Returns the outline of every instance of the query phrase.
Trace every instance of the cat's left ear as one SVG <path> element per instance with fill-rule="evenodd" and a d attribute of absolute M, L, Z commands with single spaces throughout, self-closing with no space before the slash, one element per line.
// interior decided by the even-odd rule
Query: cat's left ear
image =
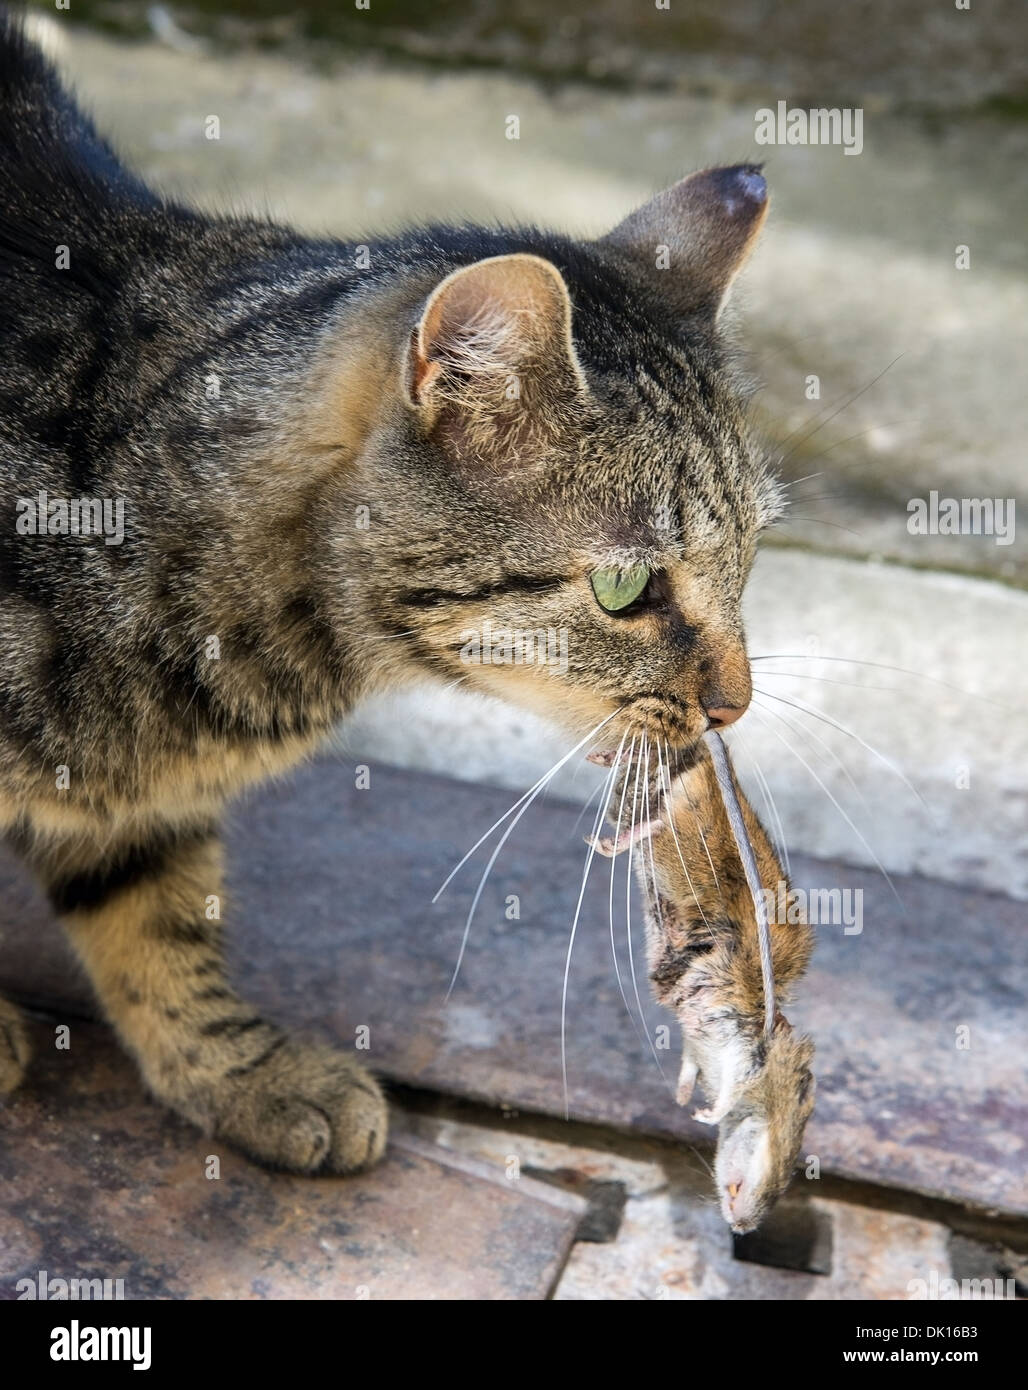
<path fill-rule="evenodd" d="M 562 399 L 586 389 L 571 337 L 571 305 L 566 285 L 556 265 L 532 254 L 511 254 L 485 259 L 454 271 L 430 295 L 409 343 L 404 369 L 404 390 L 410 404 L 422 414 L 429 429 L 440 432 L 463 453 L 510 453 L 545 433 L 560 412 Z"/>
<path fill-rule="evenodd" d="M 767 215 L 769 200 L 766 182 L 758 166 L 742 165 L 704 170 L 693 174 L 661 193 L 620 222 L 601 242 L 630 254 L 679 314 L 714 323 L 725 301 L 730 285 L 748 258 Z"/>

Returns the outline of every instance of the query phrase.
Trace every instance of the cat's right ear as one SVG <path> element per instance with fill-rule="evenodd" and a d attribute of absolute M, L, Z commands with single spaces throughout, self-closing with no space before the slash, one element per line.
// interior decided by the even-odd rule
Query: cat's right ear
<path fill-rule="evenodd" d="M 758 166 L 741 165 L 703 170 L 685 178 L 630 214 L 601 241 L 631 256 L 648 275 L 652 283 L 682 316 L 715 322 L 732 283 L 751 252 L 767 214 L 769 202 L 766 182 Z"/>
<path fill-rule="evenodd" d="M 571 338 L 571 305 L 565 280 L 553 263 L 532 254 L 512 254 L 485 259 L 452 272 L 430 295 L 410 339 L 403 368 L 403 385 L 408 404 L 422 416 L 426 429 L 440 432 L 461 454 L 507 456 L 544 435 L 559 412 L 561 400 L 586 388 Z"/>

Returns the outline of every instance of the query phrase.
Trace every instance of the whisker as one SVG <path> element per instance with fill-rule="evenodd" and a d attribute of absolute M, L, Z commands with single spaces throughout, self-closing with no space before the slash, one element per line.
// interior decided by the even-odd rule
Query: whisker
<path fill-rule="evenodd" d="M 630 972 L 640 1021 L 645 1029 L 645 1019 L 635 966 L 630 910 L 626 919 Z M 643 776 L 646 801 L 647 819 L 649 808 L 649 792 L 648 787 L 649 765 L 649 739 L 644 729 L 642 737 L 642 756 L 645 760 L 645 768 Z M 653 1040 L 647 1028 L 646 1035 L 650 1048 L 664 1084 L 673 1092 L 663 1068 Z M 630 903 L 632 879 L 632 857 L 634 845 L 630 844 L 629 851 L 627 890 L 627 899 Z M 645 848 L 641 848 L 640 852 L 643 856 L 641 877 L 645 880 L 646 863 L 645 858 Z M 635 791 L 638 792 L 638 772 Z M 649 851 L 652 857 L 652 840 Z M 656 897 L 656 882 L 654 878 L 654 888 Z"/>
<path fill-rule="evenodd" d="M 864 437 L 879 428 L 890 429 L 900 428 L 910 424 L 920 424 L 921 421 L 905 420 L 892 422 L 883 426 L 873 425 L 852 434 L 827 447 L 818 455 L 818 459 L 854 440 Z M 789 488 L 818 477 L 824 476 L 827 470 L 821 470 L 781 484 L 783 488 Z M 865 458 L 861 457 L 841 466 L 835 470 L 836 474 L 866 464 Z"/>
<path fill-rule="evenodd" d="M 787 660 L 823 661 L 866 666 L 916 677 L 980 702 L 991 704 L 1009 713 L 1021 712 L 991 699 L 981 694 L 967 690 L 922 672 L 889 664 L 855 658 L 791 653 L 793 654 L 766 654 L 750 657 L 750 661 L 760 661 L 772 659 Z"/>
<path fill-rule="evenodd" d="M 871 809 L 863 792 L 854 779 L 843 761 L 827 741 L 813 731 L 805 728 L 778 711 L 768 709 L 765 712 L 774 716 L 805 740 L 813 740 L 820 745 L 841 771 L 862 806 L 870 815 Z M 770 699 L 780 698 L 754 687 L 755 691 Z"/>
<path fill-rule="evenodd" d="M 687 802 L 696 822 L 697 830 L 707 858 L 712 874 L 715 886 L 724 903 L 723 895 L 717 873 L 697 811 L 691 800 L 687 796 Z"/>
<path fill-rule="evenodd" d="M 779 671 L 761 670 L 760 677 L 769 676 L 827 683 L 845 687 L 885 693 L 904 693 L 900 687 L 887 687 L 859 682 L 845 681 L 827 677 L 787 671 Z"/>
<path fill-rule="evenodd" d="M 825 501 L 846 501 L 851 500 L 851 495 L 846 493 L 837 493 L 832 493 L 808 494 L 797 497 L 795 501 L 801 503 L 815 503 Z"/>
<path fill-rule="evenodd" d="M 791 867 L 783 823 L 771 790 L 760 763 L 747 740 L 743 740 L 740 732 L 736 729 L 731 742 L 740 741 L 760 787 L 763 800 L 769 816 L 776 828 L 777 852 L 784 865 L 787 878 L 791 878 Z"/>
<path fill-rule="evenodd" d="M 688 885 L 704 925 L 713 940 L 713 933 L 704 912 L 683 856 L 671 808 L 671 788 L 669 770 L 671 756 L 669 747 L 665 740 L 665 749 L 669 763 L 665 766 L 661 757 L 659 742 L 657 747 L 660 772 L 665 788 L 665 795 L 668 807 L 668 822 L 670 826 L 678 855 Z"/>
<path fill-rule="evenodd" d="M 451 979 L 444 999 L 448 1001 L 456 983 L 463 961 L 474 915 L 492 869 L 505 844 L 520 820 L 539 794 L 542 788 L 536 788 L 507 827 L 493 851 L 486 865 L 473 898 L 465 923 L 457 959 Z"/>
<path fill-rule="evenodd" d="M 781 458 L 779 466 L 783 466 L 803 444 L 813 437 L 835 418 L 875 385 L 905 354 L 901 353 L 894 359 L 866 385 L 847 399 L 843 404 L 824 419 L 806 434 L 800 437 L 789 451 Z"/>
<path fill-rule="evenodd" d="M 611 953 L 619 990 L 626 1010 L 641 1040 L 641 1030 L 629 1003 L 622 978 L 616 947 L 613 904 L 615 881 L 615 872 L 618 856 L 612 854 L 609 893 L 609 920 Z M 615 839 L 615 845 L 619 842 L 623 815 L 628 787 L 629 776 L 638 735 L 633 734 L 626 762 L 626 768 L 619 807 Z"/>
<path fill-rule="evenodd" d="M 768 912 L 760 876 L 760 870 L 746 826 L 744 815 L 725 746 L 720 734 L 715 730 L 710 730 L 706 737 L 729 825 L 743 868 L 755 911 L 764 1002 L 764 1034 L 770 1038 L 774 1028 L 776 1013 L 776 992 Z"/>
<path fill-rule="evenodd" d="M 663 919 L 660 904 L 660 894 L 653 848 L 653 835 L 646 836 L 650 863 L 650 873 L 653 886 L 654 908 L 661 934 L 663 936 Z M 649 788 L 649 746 L 648 741 L 645 754 L 646 762 L 645 776 L 646 790 L 646 806 L 647 820 L 652 821 Z M 655 1046 L 651 1040 L 651 1048 L 661 1076 L 670 1093 L 674 1095 L 675 1089 L 667 1078 Z M 645 876 L 645 858 L 642 869 Z M 659 741 L 655 746 L 659 751 Z"/>
<path fill-rule="evenodd" d="M 614 718 L 622 712 L 624 705 L 593 729 L 566 754 L 526 792 L 480 837 L 449 874 L 431 900 L 435 903 L 461 868 L 498 827 L 524 803 L 542 788 L 570 758 L 589 742 Z"/>
<path fill-rule="evenodd" d="M 847 726 L 802 701 L 793 700 L 777 695 L 762 691 L 766 697 L 788 705 L 816 718 L 855 740 L 859 745 L 869 752 L 898 777 L 917 799 L 925 811 L 934 818 L 934 814 L 922 795 L 898 766 L 854 731 Z"/>
<path fill-rule="evenodd" d="M 823 403 L 814 414 L 811 421 L 802 421 L 798 424 L 777 445 L 779 454 L 810 424 L 817 424 L 827 412 L 841 400 L 842 396 L 836 395 L 830 400 Z M 783 462 L 792 455 L 786 454 L 781 456 Z M 846 408 L 848 401 L 843 404 L 842 409 Z"/>
<path fill-rule="evenodd" d="M 613 903 L 616 867 L 619 856 L 612 854 L 610 883 L 608 901 L 611 952 L 620 994 L 626 1011 L 631 1021 L 637 1037 L 642 1042 L 645 1029 L 645 1020 L 641 1013 L 638 1019 L 629 1002 L 618 960 L 615 936 Z M 631 767 L 638 736 L 633 735 L 625 765 L 626 769 L 619 808 L 615 842 L 619 841 Z M 661 1077 L 670 1094 L 674 1094 L 674 1090 L 664 1072 L 648 1034 L 647 1039 L 654 1054 Z M 627 890 L 631 892 L 631 873 L 629 864 Z"/>
<path fill-rule="evenodd" d="M 898 904 L 905 915 L 907 910 L 900 897 L 891 878 L 865 837 L 835 797 L 810 765 L 785 737 L 770 725 L 772 732 L 793 754 L 817 783 L 839 813 L 856 835 L 887 883 Z"/>
<path fill-rule="evenodd" d="M 453 974 L 444 999 L 450 998 L 460 971 L 468 942 L 473 917 L 492 868 L 505 844 L 520 820 L 545 785 L 571 754 L 567 754 L 551 771 L 549 775 L 535 786 L 528 794 L 528 798 L 513 817 L 497 844 L 485 867 L 469 909 Z M 593 736 L 615 716 L 611 715 L 572 750 L 572 754 Z M 436 895 L 435 901 L 446 886 L 445 882 Z"/>
<path fill-rule="evenodd" d="M 649 738 L 646 735 L 644 745 L 644 762 L 643 785 L 645 800 L 645 812 L 647 825 L 653 822 L 650 798 L 649 764 L 650 752 Z M 660 911 L 658 888 L 654 865 L 654 870 L 652 878 L 654 893 L 654 905 L 659 924 L 663 927 L 663 921 Z M 653 864 L 652 845 L 652 835 L 646 837 L 650 847 L 650 854 L 651 864 Z M 643 866 L 643 874 L 645 877 L 645 860 Z"/>
<path fill-rule="evenodd" d="M 596 796 L 602 790 L 602 783 L 591 792 L 583 804 L 581 809 L 572 828 L 571 837 L 574 840 L 577 836 L 578 829 L 583 819 L 590 808 Z"/>
<path fill-rule="evenodd" d="M 560 1037 L 561 1041 L 561 1062 L 564 1100 L 565 1120 L 570 1118 L 566 1039 L 566 1011 L 568 984 L 572 954 L 590 869 L 595 853 L 599 831 L 618 769 L 617 760 L 612 764 L 604 785 L 604 795 L 598 808 L 591 838 L 589 843 L 580 891 L 570 932 L 562 984 Z"/>
<path fill-rule="evenodd" d="M 784 519 L 775 523 L 775 527 L 780 529 L 798 522 L 804 522 L 827 525 L 846 532 L 860 539 L 865 539 L 864 533 L 838 523 L 821 518 L 797 515 L 788 513 Z"/>
<path fill-rule="evenodd" d="M 637 762 L 633 794 L 631 824 L 631 833 L 628 850 L 628 860 L 626 878 L 626 933 L 632 982 L 635 987 L 635 995 L 640 1012 L 640 1021 L 644 1022 L 634 968 L 634 958 L 632 953 L 631 912 L 632 871 L 638 808 L 638 795 L 639 783 L 642 767 L 642 749 L 645 743 L 645 731 L 642 732 L 640 742 L 640 751 Z"/>

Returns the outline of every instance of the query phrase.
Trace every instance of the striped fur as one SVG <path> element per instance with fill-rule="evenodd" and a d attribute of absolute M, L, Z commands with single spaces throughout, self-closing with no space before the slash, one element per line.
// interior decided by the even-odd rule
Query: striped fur
<path fill-rule="evenodd" d="M 219 928 L 204 907 L 221 890 L 216 828 L 228 797 L 300 760 L 369 693 L 419 680 L 463 681 L 558 718 L 579 735 L 614 711 L 682 747 L 698 736 L 706 703 L 746 702 L 750 689 L 738 605 L 760 528 L 775 517 L 779 494 L 753 450 L 716 312 L 767 210 L 756 170 L 715 171 L 685 182 L 602 242 L 582 243 L 533 228 L 429 227 L 370 242 L 370 266 L 346 242 L 308 238 L 259 218 L 207 216 L 157 196 L 124 168 L 13 21 L 0 21 L 0 824 L 41 878 L 112 1021 L 158 1097 L 261 1160 L 303 1171 L 349 1171 L 377 1157 L 385 1137 L 385 1110 L 378 1088 L 343 1055 L 293 1042 L 239 1001 L 223 977 Z M 567 669 L 465 664 L 462 632 L 491 626 L 570 631 Z M 21 533 L 19 499 L 106 499 L 124 506 L 124 537 Z M 601 612 L 588 585 L 592 569 L 644 559 L 656 575 L 651 601 L 628 619 Z M 6 1004 L 0 1008 L 0 1089 L 10 1089 L 25 1066 L 24 1030 Z M 668 277 L 655 276 L 649 241 L 712 247 L 702 274 L 692 254 Z"/>

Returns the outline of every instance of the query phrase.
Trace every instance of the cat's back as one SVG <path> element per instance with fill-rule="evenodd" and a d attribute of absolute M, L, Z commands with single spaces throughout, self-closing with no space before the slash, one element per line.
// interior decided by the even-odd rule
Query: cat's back
<path fill-rule="evenodd" d="M 103 276 L 113 270 L 119 259 L 115 222 L 131 209 L 157 205 L 153 194 L 125 169 L 64 86 L 52 64 L 25 33 L 23 25 L 8 12 L 0 11 L 0 268 L 7 292 L 24 306 L 27 297 L 17 292 L 30 281 L 42 288 L 40 275 L 55 268 L 58 245 L 67 245 L 69 280 L 99 296 L 104 293 Z"/>
<path fill-rule="evenodd" d="M 0 10 L 0 395 L 0 467 L 8 484 L 16 481 L 28 452 L 43 476 L 41 486 L 54 481 L 47 465 L 68 452 L 68 443 L 89 425 L 89 373 L 109 335 L 109 319 L 128 272 L 132 241 L 130 222 L 156 201 L 145 187 L 126 172 L 62 84 L 52 64 L 26 34 L 20 20 Z"/>

